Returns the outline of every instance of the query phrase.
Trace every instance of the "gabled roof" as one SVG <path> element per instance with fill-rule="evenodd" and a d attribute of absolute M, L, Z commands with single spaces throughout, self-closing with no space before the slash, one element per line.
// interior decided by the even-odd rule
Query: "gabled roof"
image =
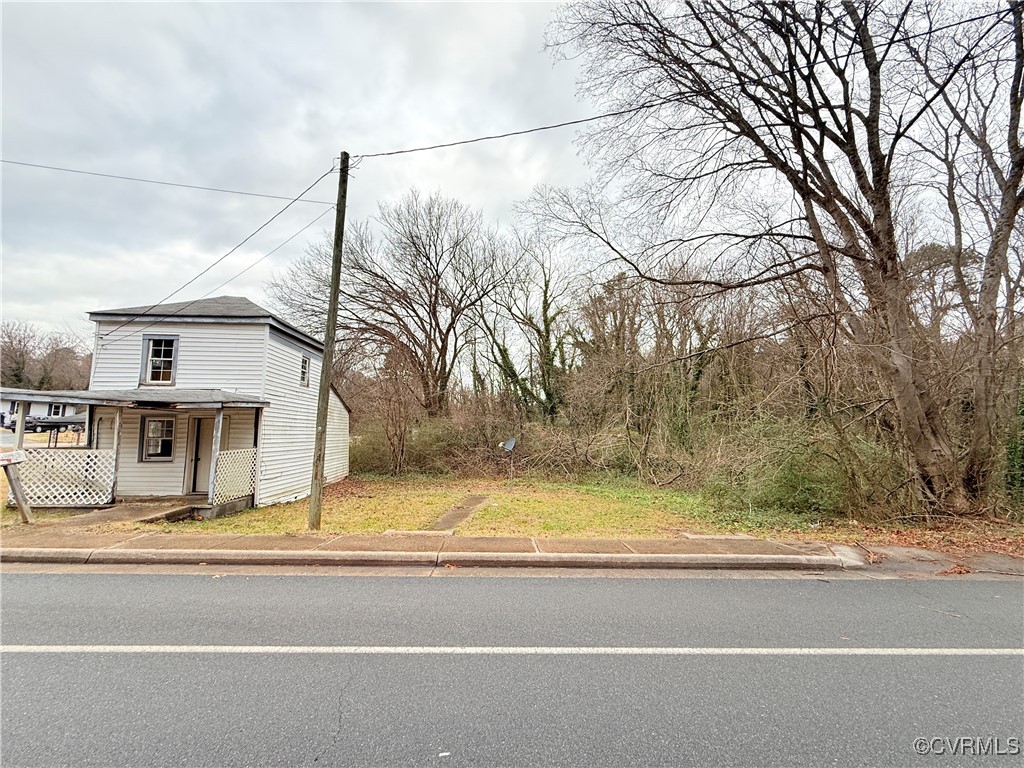
<path fill-rule="evenodd" d="M 322 342 L 266 309 L 241 296 L 221 296 L 186 302 L 164 303 L 154 307 L 148 305 L 91 311 L 88 318 L 93 321 L 108 320 L 129 321 L 136 318 L 145 319 L 151 322 L 214 322 L 218 321 L 266 323 L 299 338 L 322 352 Z"/>

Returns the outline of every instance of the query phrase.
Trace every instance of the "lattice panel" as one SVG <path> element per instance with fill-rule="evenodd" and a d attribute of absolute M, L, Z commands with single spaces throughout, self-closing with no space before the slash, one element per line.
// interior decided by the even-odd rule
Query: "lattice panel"
<path fill-rule="evenodd" d="M 113 450 L 59 449 L 35 449 L 26 451 L 26 460 L 18 465 L 20 478 L 30 505 L 43 507 L 82 507 L 111 503 L 113 496 L 115 458 Z M 13 505 L 13 496 L 9 496 L 9 503 Z"/>
<path fill-rule="evenodd" d="M 255 448 L 219 452 L 217 460 L 215 475 L 213 504 L 219 504 L 253 494 L 255 486 L 257 452 Z"/>

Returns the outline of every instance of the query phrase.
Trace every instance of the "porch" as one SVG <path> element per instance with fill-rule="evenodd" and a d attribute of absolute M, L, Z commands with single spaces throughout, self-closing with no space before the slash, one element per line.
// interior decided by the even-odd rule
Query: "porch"
<path fill-rule="evenodd" d="M 258 483 L 262 412 L 267 403 L 255 397 L 221 390 L 181 390 L 168 388 L 151 390 L 40 392 L 25 390 L 4 390 L 5 398 L 26 403 L 42 400 L 85 406 L 85 433 L 81 446 L 24 448 L 24 405 L 15 428 L 15 449 L 25 450 L 26 457 L 18 469 L 28 504 L 40 507 L 96 507 L 126 501 L 179 499 L 205 513 L 252 504 Z"/>

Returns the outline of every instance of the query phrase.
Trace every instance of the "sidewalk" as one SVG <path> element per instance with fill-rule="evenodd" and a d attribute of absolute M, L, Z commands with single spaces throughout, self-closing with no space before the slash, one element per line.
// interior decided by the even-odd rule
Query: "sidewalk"
<path fill-rule="evenodd" d="M 864 561 L 852 548 L 809 542 L 781 542 L 739 537 L 702 537 L 671 539 L 591 539 L 503 537 L 464 537 L 428 532 L 369 535 L 298 535 L 125 533 L 94 533 L 52 524 L 5 529 L 0 540 L 0 560 L 8 562 L 247 565 L 375 565 L 636 568 L 844 569 L 864 567 Z"/>

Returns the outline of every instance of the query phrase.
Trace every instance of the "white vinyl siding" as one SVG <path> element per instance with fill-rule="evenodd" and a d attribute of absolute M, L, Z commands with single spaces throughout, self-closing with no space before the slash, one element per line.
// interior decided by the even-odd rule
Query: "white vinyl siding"
<path fill-rule="evenodd" d="M 122 437 L 119 455 L 116 493 L 118 497 L 127 496 L 177 496 L 183 494 L 186 459 L 186 437 L 188 430 L 188 416 L 178 412 L 125 410 L 122 415 Z M 141 461 L 139 452 L 142 417 L 171 418 L 175 420 L 172 460 Z M 110 423 L 113 428 L 113 416 L 111 412 Z"/>
<path fill-rule="evenodd" d="M 253 409 L 244 408 L 226 410 L 222 428 L 222 438 L 220 450 L 234 450 L 245 449 L 254 447 L 253 440 L 253 431 L 255 416 Z"/>
<path fill-rule="evenodd" d="M 98 324 L 98 340 L 90 390 L 139 388 L 144 352 L 143 335 L 177 336 L 177 343 L 174 387 L 182 389 L 217 389 L 258 396 L 263 388 L 265 326 L 260 324 L 226 323 L 186 323 L 162 322 L 142 332 L 145 322 L 132 323 L 115 332 L 119 322 L 105 321 Z"/>
<path fill-rule="evenodd" d="M 95 431 L 95 436 L 93 439 L 93 445 L 96 449 L 105 450 L 113 449 L 114 445 L 114 426 L 116 409 L 112 407 L 95 407 L 94 412 L 93 428 Z"/>
<path fill-rule="evenodd" d="M 329 408 L 329 420 L 330 424 L 327 434 L 327 440 L 325 462 L 325 482 L 333 482 L 349 475 L 349 414 L 347 409 L 332 390 Z"/>
<path fill-rule="evenodd" d="M 293 500 L 307 496 L 310 490 L 317 404 L 317 387 L 302 387 L 297 376 L 303 356 L 310 357 L 309 374 L 311 382 L 319 381 L 321 356 L 271 330 L 268 334 L 266 384 L 263 396 L 271 404 L 264 410 L 260 474 L 257 503 L 261 505 Z M 328 443 L 335 442 L 333 462 L 329 451 L 324 477 L 335 481 L 347 475 L 347 453 L 348 433 L 347 412 L 332 392 L 332 400 L 337 407 L 329 411 Z"/>

